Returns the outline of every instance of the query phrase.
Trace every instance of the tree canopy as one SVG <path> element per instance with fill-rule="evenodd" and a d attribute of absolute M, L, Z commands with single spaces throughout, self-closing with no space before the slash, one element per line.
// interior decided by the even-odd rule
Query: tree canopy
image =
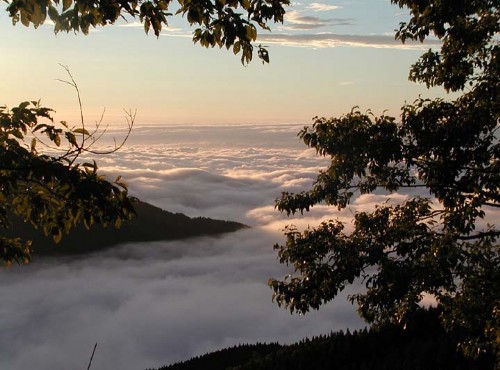
<path fill-rule="evenodd" d="M 52 110 L 41 106 L 39 101 L 27 101 L 11 109 L 0 106 L 0 227 L 7 230 L 12 226 L 13 216 L 18 216 L 35 228 L 40 229 L 57 242 L 77 224 L 82 223 L 88 228 L 95 224 L 120 227 L 122 221 L 130 219 L 135 212 L 128 196 L 125 184 L 119 178 L 110 182 L 97 172 L 97 162 L 82 162 L 79 157 L 84 153 L 96 155 L 110 153 L 119 149 L 125 140 L 109 150 L 99 151 L 93 147 L 106 130 L 101 127 L 102 119 L 92 130 L 86 127 L 82 110 L 81 123 L 78 127 L 71 127 L 64 121 L 55 124 L 51 116 Z M 31 257 L 31 241 L 1 233 L 0 238 L 0 259 L 9 266 L 12 262 L 27 263 Z M 127 116 L 130 133 L 135 116 L 129 111 Z M 78 88 L 70 73 L 71 81 L 65 81 L 75 88 L 82 109 Z"/>
<path fill-rule="evenodd" d="M 206 354 L 189 360 L 161 367 L 155 370 L 309 370 L 323 370 L 327 369 L 344 370 L 389 369 L 394 370 L 449 369 L 459 370 L 490 369 L 493 365 L 493 358 L 471 359 L 457 353 L 455 339 L 444 331 L 439 322 L 437 309 L 416 311 L 410 325 L 404 330 L 400 327 L 392 325 L 382 328 L 350 332 L 349 330 L 332 333 L 311 338 L 305 338 L 294 344 L 281 345 L 276 343 L 266 344 L 241 345 Z"/>
<path fill-rule="evenodd" d="M 306 127 L 298 134 L 306 145 L 315 149 L 319 155 L 332 158 L 328 168 L 320 173 L 310 190 L 294 194 L 284 192 L 276 202 L 277 209 L 288 214 L 303 213 L 321 202 L 344 210 L 357 195 L 383 191 L 389 194 L 401 190 L 407 195 L 403 202 L 379 204 L 376 208 L 355 214 L 352 231 L 337 219 L 302 231 L 293 226 L 285 228 L 286 241 L 284 245 L 275 245 L 280 262 L 293 266 L 294 271 L 282 280 L 270 279 L 274 299 L 292 312 L 304 313 L 333 299 L 348 285 L 360 281 L 365 287 L 349 298 L 357 304 L 360 315 L 370 324 L 381 325 L 391 322 L 405 324 L 410 313 L 418 309 L 424 293 L 434 296 L 442 310 L 443 326 L 461 335 L 461 349 L 470 356 L 487 352 L 500 354 L 500 233 L 495 224 L 500 207 L 499 82 L 500 67 L 499 46 L 500 15 L 497 1 L 391 0 L 395 4 L 410 11 L 410 21 L 400 24 L 395 37 L 403 42 L 409 39 L 422 41 L 431 35 L 442 41 L 441 49 L 427 51 L 410 69 L 409 79 L 429 86 L 441 86 L 447 91 L 457 92 L 459 96 L 454 100 L 418 98 L 413 104 L 404 104 L 399 118 L 362 112 L 357 108 L 338 118 L 315 117 L 312 127 Z"/>
<path fill-rule="evenodd" d="M 252 60 L 254 45 L 257 38 L 257 27 L 269 31 L 268 22 L 282 22 L 285 11 L 284 7 L 290 4 L 289 0 L 158 0 L 151 1 L 146 0 L 110 0 L 106 1 L 94 0 L 5 0 L 8 5 L 7 10 L 14 24 L 20 22 L 26 26 L 32 25 L 36 28 L 45 22 L 47 18 L 54 22 L 54 32 L 69 31 L 88 33 L 90 28 L 114 24 L 119 18 L 128 19 L 134 19 L 138 18 L 143 25 L 146 33 L 151 29 L 158 38 L 163 26 L 168 26 L 168 18 L 174 15 L 171 11 L 186 17 L 189 24 L 197 27 L 193 33 L 193 41 L 205 47 L 221 47 L 232 48 L 235 55 L 241 53 L 241 63 L 247 63 Z M 257 55 L 264 62 L 269 62 L 269 56 L 267 50 L 259 44 Z"/>

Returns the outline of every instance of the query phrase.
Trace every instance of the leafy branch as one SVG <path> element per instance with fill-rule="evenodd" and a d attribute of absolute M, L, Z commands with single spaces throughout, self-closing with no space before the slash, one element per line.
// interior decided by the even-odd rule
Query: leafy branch
<path fill-rule="evenodd" d="M 0 108 L 0 226 L 3 230 L 0 240 L 0 258 L 8 265 L 13 262 L 26 263 L 31 259 L 31 241 L 22 242 L 11 228 L 11 217 L 18 216 L 57 242 L 75 226 L 81 222 L 87 229 L 96 223 L 106 226 L 120 227 L 123 220 L 127 220 L 134 216 L 135 212 L 127 194 L 127 187 L 120 177 L 111 182 L 98 173 L 98 167 L 95 161 L 80 163 L 79 159 L 82 154 L 104 155 L 113 153 L 123 147 L 131 132 L 135 119 L 135 113 L 127 112 L 127 132 L 125 138 L 108 150 L 95 150 L 93 147 L 106 132 L 107 126 L 101 130 L 104 112 L 93 131 L 89 132 L 85 125 L 82 102 L 77 84 L 67 67 L 63 67 L 69 75 L 70 81 L 64 82 L 74 88 L 77 94 L 80 111 L 80 127 L 70 129 L 65 121 L 55 124 L 51 114 L 52 110 L 41 106 L 39 101 L 24 102 L 9 111 L 5 106 Z M 41 153 L 37 149 L 37 142 L 41 143 L 48 152 L 61 148 L 63 139 L 67 142 L 65 152 L 57 156 Z M 31 138 L 30 144 L 25 143 Z"/>

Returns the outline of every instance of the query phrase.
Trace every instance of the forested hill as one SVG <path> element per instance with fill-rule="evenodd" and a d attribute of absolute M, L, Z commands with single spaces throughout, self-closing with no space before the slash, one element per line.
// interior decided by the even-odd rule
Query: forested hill
<path fill-rule="evenodd" d="M 301 342 L 291 345 L 266 344 L 242 345 L 201 356 L 184 362 L 162 367 L 156 370 L 330 370 L 425 370 L 453 369 L 458 370 L 493 370 L 493 358 L 482 358 L 478 360 L 465 359 L 456 349 L 456 342 L 452 336 L 446 334 L 439 323 L 436 310 L 426 311 L 422 310 L 415 318 L 412 324 L 405 330 L 392 326 L 379 330 L 365 330 L 352 333 L 338 332 L 325 336 L 302 340 Z"/>
<path fill-rule="evenodd" d="M 79 225 L 68 235 L 64 235 L 60 243 L 55 244 L 51 238 L 45 237 L 41 231 L 33 229 L 30 225 L 23 223 L 20 219 L 14 220 L 14 224 L 11 229 L 14 236 L 32 240 L 33 257 L 44 255 L 61 255 L 82 254 L 102 249 L 126 242 L 136 242 L 149 241 L 172 240 L 208 235 L 215 235 L 239 230 L 248 226 L 236 222 L 219 220 L 202 217 L 192 218 L 180 213 L 172 213 L 136 199 L 133 200 L 137 215 L 132 221 L 124 222 L 119 230 L 113 227 L 103 228 L 95 224 L 90 230 L 86 230 L 83 225 Z"/>

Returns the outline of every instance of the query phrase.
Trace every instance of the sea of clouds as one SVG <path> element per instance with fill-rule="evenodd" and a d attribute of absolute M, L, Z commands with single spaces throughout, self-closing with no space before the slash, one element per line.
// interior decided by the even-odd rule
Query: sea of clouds
<path fill-rule="evenodd" d="M 274 200 L 284 191 L 296 192 L 309 188 L 318 171 L 328 163 L 302 144 L 296 135 L 301 125 L 173 126 L 144 126 L 135 128 L 125 147 L 117 153 L 97 158 L 101 171 L 112 179 L 120 174 L 128 185 L 131 194 L 169 211 L 243 222 L 252 228 L 218 237 L 196 238 L 182 241 L 126 244 L 106 251 L 78 258 L 49 259 L 35 258 L 31 265 L 0 270 L 1 317 L 0 326 L 0 369 L 86 369 L 94 343 L 98 343 L 91 369 L 142 369 L 164 365 L 240 343 L 269 342 L 291 343 L 307 336 L 326 334 L 330 331 L 361 328 L 365 325 L 358 319 L 355 308 L 346 301 L 347 291 L 335 301 L 304 316 L 292 315 L 272 302 L 272 293 L 267 284 L 268 277 L 282 278 L 290 270 L 278 263 L 272 244 L 283 241 L 282 227 L 291 223 L 301 227 L 313 226 L 324 220 L 337 217 L 349 223 L 353 213 L 387 199 L 386 195 L 367 195 L 357 198 L 348 209 L 340 212 L 321 205 L 303 217 L 288 218 L 274 209 Z M 398 202 L 403 195 L 393 194 L 390 198 Z M 122 135 L 118 130 L 110 135 Z"/>

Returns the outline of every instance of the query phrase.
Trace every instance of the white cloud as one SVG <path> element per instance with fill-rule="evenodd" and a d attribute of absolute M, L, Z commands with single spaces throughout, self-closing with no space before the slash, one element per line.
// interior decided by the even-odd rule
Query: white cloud
<path fill-rule="evenodd" d="M 331 26 L 340 26 L 353 25 L 355 21 L 351 18 L 332 18 L 324 19 L 319 17 L 311 16 L 304 16 L 301 12 L 297 11 L 290 11 L 286 14 L 285 18 L 286 24 L 280 28 L 287 30 L 311 30 Z"/>
<path fill-rule="evenodd" d="M 316 11 L 330 11 L 335 10 L 340 8 L 339 6 L 321 3 L 312 3 L 306 8 Z"/>
<path fill-rule="evenodd" d="M 131 193 L 171 211 L 244 221 L 255 226 L 251 229 L 215 238 L 125 245 L 99 254 L 64 261 L 36 260 L 32 265 L 0 271 L 0 294 L 5 297 L 2 301 L 2 315 L 10 319 L 0 322 L 0 368 L 53 370 L 84 367 L 95 342 L 99 344 L 92 367 L 98 369 L 133 369 L 155 367 L 239 343 L 262 341 L 294 342 L 306 336 L 323 334 L 331 330 L 359 327 L 363 325 L 344 296 L 320 311 L 305 316 L 291 315 L 271 301 L 271 290 L 265 285 L 268 277 L 283 277 L 287 270 L 278 263 L 272 245 L 282 239 L 281 227 L 290 220 L 273 209 L 273 202 L 283 189 L 297 191 L 309 185 L 324 162 L 295 138 L 301 125 L 249 125 L 245 126 L 137 127 L 124 150 L 98 160 L 102 171 L 112 178 L 121 173 L 129 185 Z M 324 215 L 319 213 L 308 218 L 311 224 Z"/>
<path fill-rule="evenodd" d="M 117 25 L 118 27 L 127 28 L 139 28 L 143 29 L 144 27 L 144 23 L 136 20 L 130 20 L 129 22 L 121 23 Z M 163 28 L 162 26 L 162 30 L 161 34 L 168 35 L 170 35 L 170 33 L 176 33 L 181 32 L 184 30 L 183 29 L 179 27 L 169 26 L 164 26 Z"/>
<path fill-rule="evenodd" d="M 353 307 L 343 299 L 305 317 L 290 314 L 271 303 L 271 293 L 265 282 L 269 276 L 283 276 L 284 270 L 277 262 L 271 246 L 278 236 L 257 228 L 214 239 L 209 238 L 178 242 L 128 245 L 102 254 L 78 259 L 64 263 L 47 261 L 30 266 L 1 271 L 2 314 L 5 319 L 0 324 L 0 368 L 53 370 L 83 367 L 87 362 L 94 343 L 99 343 L 92 367 L 98 369 L 136 369 L 155 367 L 228 346 L 246 342 L 265 341 L 293 342 L 307 335 L 319 334 L 340 328 L 361 326 Z"/>
<path fill-rule="evenodd" d="M 423 43 L 415 42 L 407 42 L 403 44 L 392 37 L 383 35 L 345 35 L 329 33 L 318 33 L 314 34 L 263 34 L 259 35 L 259 41 L 271 44 L 278 44 L 284 46 L 318 48 L 349 47 L 374 48 L 412 50 L 427 50 L 430 46 L 439 45 L 439 41 L 430 40 Z"/>
<path fill-rule="evenodd" d="M 129 28 L 144 28 L 144 24 L 142 22 L 136 21 L 133 21 L 124 23 L 118 25 L 118 27 Z"/>

